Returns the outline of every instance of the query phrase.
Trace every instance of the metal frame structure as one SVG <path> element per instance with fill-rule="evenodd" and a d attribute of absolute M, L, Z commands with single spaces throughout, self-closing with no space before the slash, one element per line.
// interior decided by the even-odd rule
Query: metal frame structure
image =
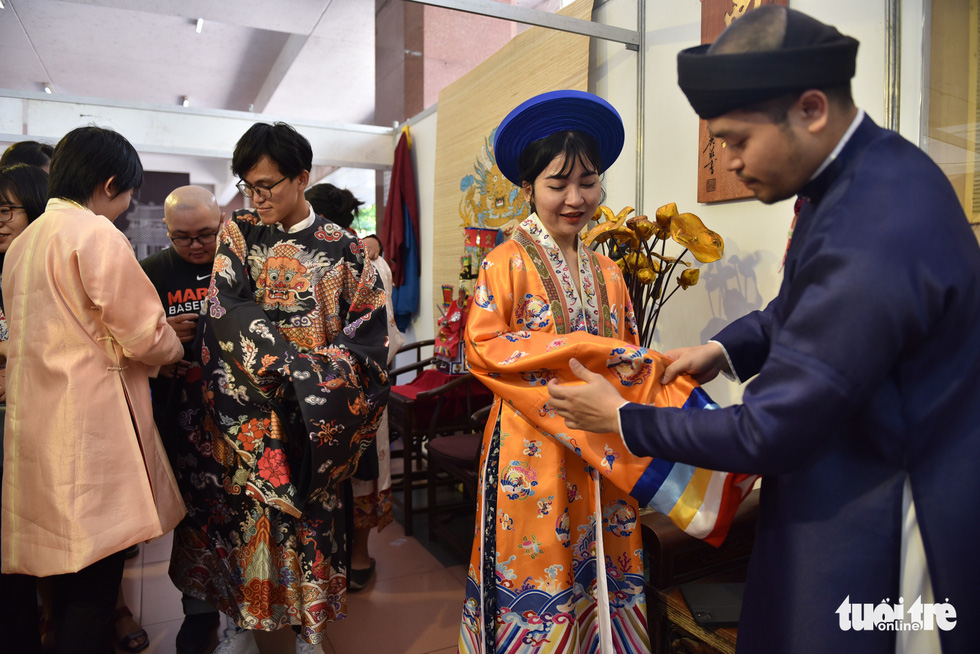
<path fill-rule="evenodd" d="M 887 0 L 885 10 L 886 40 L 886 62 L 884 100 L 885 123 L 887 128 L 897 132 L 900 131 L 900 115 L 901 73 L 902 13 L 901 0 Z"/>
<path fill-rule="evenodd" d="M 56 95 L 0 89 L 0 141 L 16 141 L 28 138 L 57 141 L 71 128 L 94 123 L 111 127 L 125 134 L 141 153 L 184 156 L 200 159 L 203 167 L 210 168 L 216 179 L 215 194 L 221 204 L 226 204 L 237 192 L 235 181 L 226 163 L 240 135 L 257 121 L 275 122 L 279 117 L 258 113 L 137 103 L 68 95 Z M 392 163 L 392 128 L 377 126 L 300 120 L 290 122 L 310 140 L 315 153 L 330 153 L 328 157 L 314 156 L 314 175 L 332 168 L 348 167 L 390 171 Z"/>
<path fill-rule="evenodd" d="M 403 0 L 407 2 L 437 7 L 535 26 L 583 35 L 590 37 L 624 44 L 627 49 L 637 53 L 637 82 L 636 169 L 636 206 L 639 211 L 643 208 L 644 163 L 645 57 L 646 53 L 645 38 L 646 13 L 644 0 L 637 0 L 637 30 L 630 30 L 601 24 L 581 19 L 506 4 L 489 0 Z"/>
<path fill-rule="evenodd" d="M 136 147 L 144 152 L 225 159 L 242 133 L 256 121 L 266 120 L 272 122 L 278 119 L 275 115 L 217 109 L 186 108 L 177 106 L 137 103 L 68 95 L 57 95 L 0 89 L 0 140 L 18 140 L 24 137 L 58 139 L 64 134 L 66 125 L 75 126 L 93 122 L 113 126 L 126 134 Z M 292 124 L 315 144 L 323 145 L 317 152 L 330 152 L 330 157 L 314 157 L 314 164 L 339 167 L 346 166 L 384 170 L 391 168 L 390 138 L 394 130 L 390 127 L 303 120 L 292 120 Z M 160 121 L 153 118 L 160 114 L 168 114 L 175 122 L 167 129 L 161 129 Z"/>

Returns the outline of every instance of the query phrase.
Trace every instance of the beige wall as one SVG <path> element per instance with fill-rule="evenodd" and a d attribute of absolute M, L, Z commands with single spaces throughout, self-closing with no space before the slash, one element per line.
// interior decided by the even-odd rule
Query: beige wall
<path fill-rule="evenodd" d="M 726 240 L 726 256 L 722 261 L 703 266 L 701 284 L 675 296 L 666 307 L 658 329 L 657 346 L 662 350 L 701 343 L 733 320 L 750 311 L 763 308 L 776 294 L 781 280 L 780 267 L 792 214 L 791 200 L 769 206 L 750 200 L 705 205 L 696 202 L 697 118 L 676 84 L 676 53 L 700 41 L 700 1 L 674 0 L 667 2 L 648 3 L 646 65 L 644 176 L 645 205 L 640 212 L 652 214 L 661 203 L 676 202 L 680 210 L 696 213 Z M 855 101 L 883 125 L 885 66 L 885 0 L 792 0 L 792 6 L 833 24 L 860 41 L 857 76 L 853 85 Z M 635 202 L 636 56 L 622 45 L 592 42 L 590 89 L 614 103 L 626 122 L 627 142 L 622 156 L 606 175 L 607 204 L 617 210 Z M 914 142 L 918 140 L 922 66 L 922 0 L 903 1 L 903 33 L 901 133 Z M 435 115 L 416 126 L 416 150 L 422 221 L 423 262 L 431 261 L 432 172 L 435 156 Z M 597 0 L 593 20 L 626 28 L 635 26 L 636 0 Z M 739 401 L 742 389 L 721 379 L 708 384 L 707 390 L 721 405 Z M 431 336 L 432 297 L 422 297 L 423 312 L 416 321 L 419 337 Z M 427 280 L 423 272 L 422 291 L 431 293 L 431 277 Z"/>
<path fill-rule="evenodd" d="M 780 268 L 792 215 L 792 199 L 767 207 L 754 199 L 701 205 L 696 201 L 698 120 L 676 83 L 676 53 L 699 43 L 700 38 L 700 1 L 648 3 L 645 91 L 644 213 L 651 213 L 666 202 L 676 202 L 680 211 L 697 213 L 709 227 L 725 237 L 726 256 L 718 263 L 702 265 L 700 285 L 676 294 L 666 306 L 659 323 L 655 346 L 662 350 L 702 343 L 724 326 L 750 311 L 763 308 L 777 293 L 781 279 Z M 855 99 L 879 124 L 883 124 L 885 68 L 885 0 L 792 0 L 791 5 L 837 27 L 861 42 L 853 90 Z M 616 209 L 635 202 L 636 58 L 621 45 L 594 42 L 591 89 L 614 104 L 623 116 L 627 126 L 627 145 L 622 156 L 606 175 L 607 204 Z M 919 2 L 904 2 L 904 39 L 902 124 L 906 137 L 916 141 L 918 132 L 918 95 L 921 89 L 921 25 L 922 7 Z M 635 25 L 636 0 L 608 0 L 595 10 L 594 20 L 624 27 Z M 739 401 L 742 389 L 720 378 L 707 386 L 708 391 L 721 405 Z"/>

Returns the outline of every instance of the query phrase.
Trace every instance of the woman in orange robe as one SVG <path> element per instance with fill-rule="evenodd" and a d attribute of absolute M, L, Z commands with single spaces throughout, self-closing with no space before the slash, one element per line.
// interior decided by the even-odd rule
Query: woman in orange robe
<path fill-rule="evenodd" d="M 725 474 L 631 455 L 617 435 L 591 436 L 567 428 L 548 403 L 547 381 L 573 382 L 567 363 L 573 357 L 616 382 L 627 400 L 651 404 L 703 409 L 710 402 L 689 377 L 663 388 L 659 383 L 666 359 L 637 345 L 636 327 L 626 285 L 615 262 L 584 247 L 577 236 L 596 212 L 602 197 L 600 174 L 617 158 L 625 137 L 618 113 L 602 99 L 579 91 L 558 91 L 536 96 L 510 113 L 496 132 L 495 155 L 502 173 L 522 188 L 533 213 L 518 226 L 512 239 L 493 250 L 483 261 L 466 327 L 466 347 L 470 368 L 497 396 L 485 432 L 481 460 L 477 531 L 470 565 L 459 646 L 461 652 L 648 652 L 641 545 L 638 523 L 638 506 L 649 506 L 667 514 L 687 532 L 717 544 L 723 539 L 734 510 L 751 487 L 751 477 Z"/>

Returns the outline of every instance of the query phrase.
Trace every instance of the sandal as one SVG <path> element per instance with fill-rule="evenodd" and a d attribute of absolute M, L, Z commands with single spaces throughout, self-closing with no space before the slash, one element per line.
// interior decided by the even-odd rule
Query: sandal
<path fill-rule="evenodd" d="M 350 568 L 348 583 L 348 588 L 349 592 L 356 592 L 361 590 L 366 587 L 373 577 L 375 572 L 376 564 L 375 559 L 371 558 L 370 566 L 365 569 L 358 569 Z"/>
<path fill-rule="evenodd" d="M 139 652 L 145 649 L 149 646 L 149 639 L 145 630 L 136 623 L 130 610 L 127 606 L 123 606 L 116 609 L 115 613 L 116 631 L 119 646 L 129 652 Z M 119 636 L 118 626 L 119 621 L 128 618 L 135 625 L 138 629 L 123 636 Z"/>

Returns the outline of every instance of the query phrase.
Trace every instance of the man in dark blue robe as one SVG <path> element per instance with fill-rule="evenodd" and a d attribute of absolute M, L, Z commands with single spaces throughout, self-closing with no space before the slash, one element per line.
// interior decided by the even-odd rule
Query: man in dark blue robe
<path fill-rule="evenodd" d="M 975 467 L 980 458 L 980 249 L 948 180 L 925 154 L 893 132 L 880 128 L 853 105 L 849 92 L 858 42 L 801 13 L 769 6 L 747 13 L 712 44 L 684 51 L 678 57 L 679 83 L 715 137 L 725 141 L 726 163 L 766 204 L 799 195 L 801 200 L 778 296 L 765 308 L 736 320 L 706 345 L 667 352 L 676 361 L 665 370 L 665 383 L 685 372 L 704 382 L 723 372 L 739 381 L 750 379 L 741 404 L 715 411 L 690 412 L 627 404 L 597 376 L 579 366 L 585 385 L 552 386 L 553 404 L 571 428 L 620 432 L 631 452 L 722 470 L 763 474 L 758 530 L 749 570 L 738 636 L 738 652 L 868 654 L 933 651 L 941 644 L 943 653 L 978 651 L 970 625 L 980 614 L 980 521 L 980 476 Z"/>

